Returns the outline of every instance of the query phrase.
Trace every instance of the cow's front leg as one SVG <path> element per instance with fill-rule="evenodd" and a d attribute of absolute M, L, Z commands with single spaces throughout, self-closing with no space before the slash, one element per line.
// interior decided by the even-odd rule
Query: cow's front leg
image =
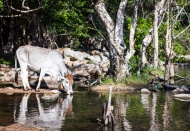
<path fill-rule="evenodd" d="M 40 90 L 39 91 L 41 83 L 43 78 L 45 75 L 45 71 L 41 70 L 40 76 L 39 77 L 38 84 L 36 88 L 36 91 L 39 92 Z"/>

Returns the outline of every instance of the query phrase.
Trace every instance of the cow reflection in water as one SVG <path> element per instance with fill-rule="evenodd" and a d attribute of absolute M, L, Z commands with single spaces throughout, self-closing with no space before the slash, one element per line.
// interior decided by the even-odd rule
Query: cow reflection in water
<path fill-rule="evenodd" d="M 37 111 L 33 111 L 32 113 L 28 112 L 33 109 L 28 109 L 28 100 L 31 94 L 30 93 L 28 94 L 24 94 L 24 95 L 20 104 L 19 116 L 18 117 L 16 120 L 16 122 L 27 125 L 40 127 L 44 127 L 48 128 L 52 130 L 60 129 L 62 126 L 65 119 L 66 114 L 72 114 L 72 102 L 73 96 L 71 95 L 67 95 L 65 99 L 61 97 L 59 97 L 59 94 L 44 94 L 41 98 L 39 94 L 36 94 L 37 105 L 38 107 Z M 41 102 L 41 100 L 45 101 L 46 107 L 48 104 L 52 104 L 48 107 L 44 108 Z M 58 102 L 55 102 L 56 101 Z"/>

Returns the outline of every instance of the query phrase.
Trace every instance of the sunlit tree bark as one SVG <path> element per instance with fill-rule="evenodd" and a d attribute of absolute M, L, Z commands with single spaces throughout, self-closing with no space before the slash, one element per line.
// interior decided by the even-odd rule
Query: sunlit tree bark
<path fill-rule="evenodd" d="M 111 54 L 111 58 L 113 62 L 112 64 L 114 65 L 112 70 L 114 70 L 117 78 L 125 77 L 125 76 L 129 75 L 129 71 L 128 62 L 129 60 L 133 55 L 135 51 L 134 49 L 134 45 L 135 39 L 134 41 L 134 36 L 136 25 L 137 14 L 138 4 L 138 0 L 135 0 L 135 6 L 134 11 L 133 22 L 131 26 L 130 35 L 130 43 L 129 48 L 127 51 L 123 38 L 123 31 L 124 17 L 125 9 L 127 2 L 127 0 L 121 0 L 117 13 L 116 22 L 113 21 L 113 20 L 108 13 L 106 9 L 105 4 L 103 0 L 98 0 L 96 1 L 94 0 L 95 9 L 104 25 L 107 33 L 108 39 L 110 46 Z"/>
<path fill-rule="evenodd" d="M 155 9 L 154 10 L 154 68 L 157 69 L 158 67 L 158 10 L 159 8 L 157 4 L 157 0 L 154 0 Z"/>
<path fill-rule="evenodd" d="M 178 5 L 173 4 L 173 0 L 169 0 L 167 4 L 168 8 L 167 9 L 167 24 L 166 41 L 166 63 L 165 76 L 164 76 L 166 81 L 170 79 L 172 76 L 173 78 L 175 74 L 174 71 L 174 66 L 172 62 L 172 57 L 173 59 L 176 55 L 174 51 L 173 50 L 174 42 L 175 38 L 176 38 L 183 34 L 190 26 L 189 24 L 185 29 L 175 36 L 174 31 L 174 27 L 176 23 L 177 22 L 179 17 L 182 13 L 184 9 L 184 7 L 183 7 L 176 12 L 178 13 L 174 13 L 174 9 L 176 8 L 177 10 L 178 6 Z"/>
<path fill-rule="evenodd" d="M 141 57 L 141 66 L 143 66 L 148 63 L 148 61 L 146 55 L 146 50 L 149 45 L 151 42 L 153 38 L 154 32 L 154 27 L 153 27 L 149 29 L 149 33 L 145 36 L 142 42 L 140 55 Z M 154 20 L 156 19 L 157 23 L 157 29 L 158 29 L 162 22 L 165 15 L 165 6 L 166 0 L 161 0 L 160 2 L 156 3 L 155 7 L 156 6 L 157 13 L 155 12 L 156 14 L 154 15 L 157 15 L 157 18 L 153 18 L 155 19 Z M 156 22 L 154 22 L 154 25 L 156 25 Z"/>

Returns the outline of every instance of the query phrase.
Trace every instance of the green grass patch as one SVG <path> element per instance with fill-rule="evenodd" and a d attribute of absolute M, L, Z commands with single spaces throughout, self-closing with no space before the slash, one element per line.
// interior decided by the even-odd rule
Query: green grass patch
<path fill-rule="evenodd" d="M 162 70 L 157 70 L 151 67 L 147 67 L 149 68 L 144 68 L 144 69 L 140 74 L 138 77 L 136 71 L 135 73 L 131 73 L 131 75 L 125 78 L 119 78 L 117 79 L 114 77 L 107 76 L 102 79 L 103 84 L 110 85 L 115 84 L 130 85 L 147 85 L 149 80 L 154 79 L 156 79 L 155 75 L 156 76 L 158 76 L 163 77 L 164 75 L 164 71 Z"/>

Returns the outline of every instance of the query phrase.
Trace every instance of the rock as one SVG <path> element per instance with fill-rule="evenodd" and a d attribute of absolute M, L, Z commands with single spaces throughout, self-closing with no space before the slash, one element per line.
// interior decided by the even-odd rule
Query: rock
<path fill-rule="evenodd" d="M 10 87 L 6 87 L 6 89 L 10 90 L 14 90 L 14 88 Z"/>
<path fill-rule="evenodd" d="M 175 93 L 180 93 L 189 92 L 190 91 L 189 88 L 188 89 L 185 85 L 181 85 L 183 86 L 179 87 L 172 91 L 172 93 L 177 94 Z"/>
<path fill-rule="evenodd" d="M 5 76 L 5 73 L 1 71 L 0 72 L 0 77 Z"/>
<path fill-rule="evenodd" d="M 15 76 L 15 71 L 13 70 L 9 70 L 11 71 L 7 72 L 7 75 L 10 76 Z"/>
<path fill-rule="evenodd" d="M 175 94 L 177 93 L 181 93 L 185 92 L 183 89 L 177 88 L 171 92 Z"/>
<path fill-rule="evenodd" d="M 6 77 L 6 76 L 3 78 L 5 82 L 13 82 L 13 78 L 9 76 Z"/>
<path fill-rule="evenodd" d="M 82 64 L 78 66 L 77 66 L 72 69 L 72 72 L 75 74 L 79 74 L 79 72 L 88 74 L 93 75 L 99 76 L 103 73 L 102 72 L 99 66 L 99 65 L 92 64 L 88 64 L 82 65 Z"/>
<path fill-rule="evenodd" d="M 70 57 L 70 60 L 73 61 L 80 60 L 84 59 L 84 57 L 83 53 L 78 51 L 74 51 L 69 48 L 65 48 L 63 49 L 63 53 L 64 59 L 66 57 Z"/>
<path fill-rule="evenodd" d="M 54 94 L 60 94 L 61 92 L 57 90 L 51 90 L 50 92 Z"/>
<path fill-rule="evenodd" d="M 189 92 L 190 91 L 189 88 L 188 88 L 184 85 L 183 85 L 179 88 L 185 92 Z"/>
<path fill-rule="evenodd" d="M 151 94 L 151 93 L 148 89 L 144 88 L 142 90 L 141 88 L 141 93 L 144 94 Z"/>
<path fill-rule="evenodd" d="M 9 65 L 1 64 L 0 63 L 0 68 L 10 68 L 10 66 Z"/>
<path fill-rule="evenodd" d="M 78 61 L 74 61 L 73 64 L 74 67 L 80 65 L 80 62 Z"/>
<path fill-rule="evenodd" d="M 1 71 L 6 72 L 7 72 L 11 69 L 7 67 L 3 67 L 2 69 L 1 67 Z"/>
<path fill-rule="evenodd" d="M 177 94 L 173 96 L 177 98 L 190 99 L 190 94 Z"/>
<path fill-rule="evenodd" d="M 92 55 L 100 55 L 101 52 L 97 51 L 99 50 L 94 50 L 90 53 L 92 53 Z"/>

